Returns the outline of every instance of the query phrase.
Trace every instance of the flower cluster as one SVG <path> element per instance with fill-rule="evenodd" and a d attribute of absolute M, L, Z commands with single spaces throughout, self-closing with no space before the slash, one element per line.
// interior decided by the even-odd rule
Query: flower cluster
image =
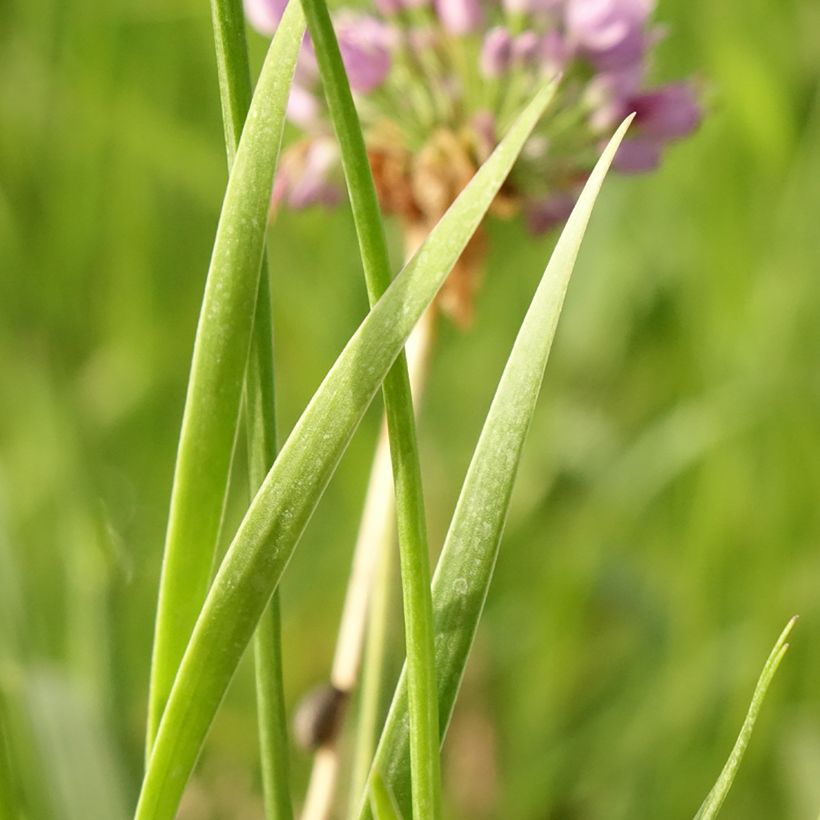
<path fill-rule="evenodd" d="M 344 9 L 333 12 L 334 25 L 364 130 L 370 161 L 383 209 L 400 217 L 407 231 L 430 229 L 483 162 L 536 88 L 562 74 L 556 98 L 528 142 L 491 211 L 499 217 L 523 215 L 532 231 L 542 232 L 565 220 L 604 140 L 628 112 L 637 112 L 631 133 L 620 150 L 614 167 L 628 173 L 656 168 L 665 145 L 694 131 L 701 117 L 695 94 L 687 82 L 645 89 L 647 60 L 661 33 L 651 22 L 654 0 L 374 0 L 368 11 Z M 338 201 L 343 191 L 337 150 L 322 97 L 315 58 L 307 39 L 297 69 L 287 115 L 304 135 L 284 153 L 274 191 L 274 202 L 296 208 Z M 248 20 L 263 34 L 273 34 L 287 0 L 244 0 Z"/>

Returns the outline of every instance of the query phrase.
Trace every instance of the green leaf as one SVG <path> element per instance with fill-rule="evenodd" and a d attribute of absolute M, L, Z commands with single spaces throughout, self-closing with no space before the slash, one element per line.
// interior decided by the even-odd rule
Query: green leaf
<path fill-rule="evenodd" d="M 261 775 L 266 817 L 270 820 L 289 820 L 294 816 L 290 799 L 287 721 L 284 697 L 279 595 L 275 593 L 259 623 L 254 640 L 254 663 Z M 263 258 L 246 379 L 244 411 L 248 454 L 249 484 L 253 494 L 260 487 L 275 458 L 277 446 L 272 318 L 269 270 Z M 233 163 L 251 101 L 251 83 L 242 3 L 238 0 L 211 0 L 212 19 L 226 148 L 229 168 Z"/>
<path fill-rule="evenodd" d="M 518 334 L 495 395 L 465 479 L 433 581 L 433 595 L 441 736 L 444 737 L 490 584 L 524 440 L 532 418 L 564 298 L 584 232 L 603 180 L 632 117 L 619 127 L 593 171 L 561 235 Z M 380 771 L 403 811 L 407 812 L 409 783 L 406 669 L 400 679 L 375 757 L 374 768 Z M 369 813 L 366 800 L 362 815 Z"/>
<path fill-rule="evenodd" d="M 414 816 L 435 820 L 441 816 L 441 786 L 438 719 L 430 581 L 430 565 L 423 492 L 411 389 L 405 355 L 401 352 L 384 380 L 383 393 L 393 468 L 408 666 L 413 802 Z M 388 287 L 391 280 L 388 252 L 375 189 L 363 136 L 330 17 L 325 0 L 301 0 L 314 44 L 325 94 L 339 144 L 357 232 L 368 294 L 372 306 Z"/>
<path fill-rule="evenodd" d="M 747 748 L 763 702 L 770 684 L 789 646 L 787 639 L 797 620 L 797 616 L 793 616 L 790 620 L 776 642 L 764 666 L 754 691 L 750 706 L 738 737 L 726 763 L 715 784 L 696 815 L 694 820 L 713 820 L 718 814 L 732 785 Z"/>
<path fill-rule="evenodd" d="M 401 814 L 396 804 L 395 800 L 389 791 L 380 775 L 377 772 L 373 777 L 370 800 L 371 807 L 373 814 L 375 820 L 402 820 Z"/>
<path fill-rule="evenodd" d="M 211 0 L 211 12 L 223 124 L 227 157 L 229 166 L 233 163 L 252 98 L 250 70 L 245 32 L 245 20 L 241 0 Z"/>
<path fill-rule="evenodd" d="M 291 78 L 305 26 L 298 3 L 292 10 L 286 14 L 269 50 L 230 176 L 217 231 L 197 333 L 177 457 L 160 587 L 151 674 L 147 747 L 149 754 L 177 669 L 210 584 L 232 458 L 259 283 L 272 184 L 278 157 Z"/>
<path fill-rule="evenodd" d="M 315 394 L 293 430 L 239 528 L 209 592 L 172 689 L 146 773 L 137 810 L 137 820 L 172 818 L 210 725 L 259 618 L 279 580 L 308 521 L 364 413 L 421 314 L 434 297 L 494 199 L 525 142 L 554 93 L 550 85 L 536 95 L 489 158 L 361 324 Z"/>

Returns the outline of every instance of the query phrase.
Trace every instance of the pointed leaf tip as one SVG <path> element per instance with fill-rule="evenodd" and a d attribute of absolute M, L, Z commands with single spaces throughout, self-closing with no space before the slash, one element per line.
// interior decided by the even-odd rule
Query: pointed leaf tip
<path fill-rule="evenodd" d="M 728 759 L 715 784 L 695 816 L 695 820 L 713 820 L 718 814 L 734 781 L 747 748 L 764 699 L 770 684 L 789 646 L 786 640 L 798 620 L 797 616 L 793 616 L 785 626 L 769 655 L 757 682 L 747 714 L 737 739 Z"/>

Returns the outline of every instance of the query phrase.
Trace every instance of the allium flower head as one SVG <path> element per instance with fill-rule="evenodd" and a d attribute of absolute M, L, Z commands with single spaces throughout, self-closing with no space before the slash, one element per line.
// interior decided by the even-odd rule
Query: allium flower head
<path fill-rule="evenodd" d="M 651 24 L 652 0 L 375 0 L 370 7 L 334 11 L 334 26 L 362 123 L 382 209 L 399 217 L 409 234 L 425 232 L 439 219 L 537 88 L 562 74 L 557 96 L 534 132 L 491 210 L 503 219 L 522 214 L 533 231 L 542 231 L 564 222 L 604 140 L 627 113 L 636 111 L 635 123 L 616 160 L 616 168 L 628 173 L 656 168 L 666 144 L 692 133 L 701 117 L 694 91 L 686 82 L 646 89 L 645 76 L 649 54 L 659 39 Z M 275 202 L 295 208 L 338 201 L 343 191 L 341 173 L 310 43 L 307 39 L 297 70 L 287 115 L 304 133 L 285 153 L 275 192 Z M 287 0 L 244 0 L 248 19 L 263 35 L 272 33 Z"/>

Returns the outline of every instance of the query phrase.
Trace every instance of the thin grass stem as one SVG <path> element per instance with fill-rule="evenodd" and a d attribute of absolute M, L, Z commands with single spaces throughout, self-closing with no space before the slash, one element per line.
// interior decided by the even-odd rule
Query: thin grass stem
<path fill-rule="evenodd" d="M 409 717 L 411 728 L 411 761 L 414 812 L 416 816 L 436 820 L 441 816 L 441 796 L 438 719 L 429 558 L 422 486 L 409 377 L 404 356 L 400 354 L 384 380 L 383 391 L 394 476 L 408 665 Z M 314 43 L 324 89 L 340 148 L 357 232 L 369 300 L 374 305 L 390 284 L 390 267 L 385 236 L 363 137 L 328 10 L 324 0 L 302 0 L 308 27 Z"/>
<path fill-rule="evenodd" d="M 388 434 L 385 422 L 381 428 L 372 465 L 343 608 L 330 677 L 331 687 L 346 696 L 339 703 L 343 710 L 357 684 L 366 636 L 368 641 L 367 692 L 362 691 L 359 713 L 359 727 L 356 733 L 356 760 L 351 778 L 351 798 L 358 797 L 367 775 L 379 729 L 377 721 L 386 631 L 384 627 L 390 594 L 389 581 L 392 570 L 391 552 L 395 525 L 395 506 Z M 334 735 L 320 747 L 322 764 L 313 763 L 302 820 L 323 820 L 331 814 L 339 765 L 331 766 L 327 758 L 340 752 L 335 736 L 340 732 L 344 717 L 340 713 Z M 407 344 L 407 361 L 414 406 L 417 412 L 426 377 L 427 365 L 432 344 L 436 309 L 430 306 L 414 329 Z"/>
<path fill-rule="evenodd" d="M 257 628 L 254 640 L 254 660 L 261 775 L 267 820 L 289 820 L 293 815 L 290 796 L 287 729 L 281 650 L 281 622 L 279 594 L 276 590 Z M 269 268 L 263 257 L 247 374 L 244 409 L 248 454 L 249 487 L 253 496 L 261 485 L 276 456 L 275 380 Z M 233 161 L 250 104 L 252 93 L 243 11 L 240 0 L 212 0 L 211 8 L 226 150 L 229 168 Z"/>

